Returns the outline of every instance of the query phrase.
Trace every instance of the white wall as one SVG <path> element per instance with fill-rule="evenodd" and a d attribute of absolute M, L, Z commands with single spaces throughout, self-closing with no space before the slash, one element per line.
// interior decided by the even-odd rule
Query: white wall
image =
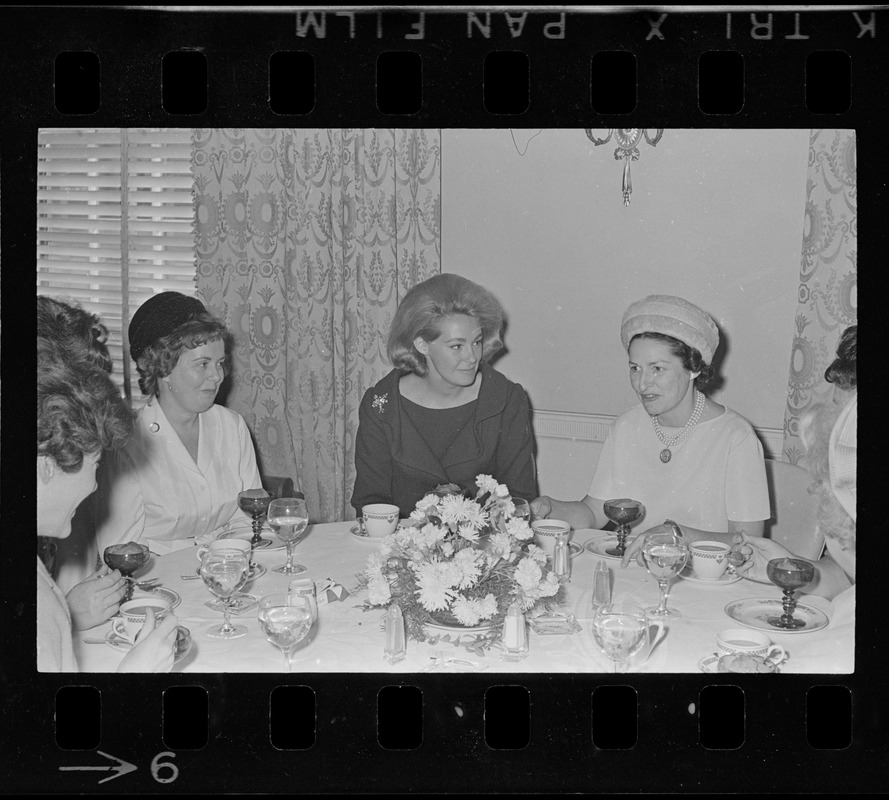
<path fill-rule="evenodd" d="M 495 363 L 501 371 L 527 388 L 535 409 L 613 416 L 635 402 L 618 333 L 621 316 L 629 303 L 649 293 L 679 294 L 706 309 L 720 325 L 726 341 L 722 365 L 725 387 L 714 395 L 761 428 L 782 428 L 797 293 L 806 185 L 808 130 L 667 130 L 656 147 L 640 144 L 640 159 L 632 164 L 633 190 L 631 205 L 624 208 L 620 193 L 622 164 L 613 158 L 614 142 L 596 148 L 580 129 L 514 131 L 519 153 L 509 130 L 451 130 L 442 135 L 442 271 L 460 273 L 493 289 L 507 310 L 506 354 Z M 547 451 L 538 438 L 542 484 L 558 469 L 566 480 L 588 484 L 597 453 L 586 447 Z"/>

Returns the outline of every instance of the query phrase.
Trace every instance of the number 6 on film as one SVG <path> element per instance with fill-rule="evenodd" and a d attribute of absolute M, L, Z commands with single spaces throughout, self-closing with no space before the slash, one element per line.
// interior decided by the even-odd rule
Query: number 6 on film
<path fill-rule="evenodd" d="M 178 777 L 179 771 L 178 767 L 170 761 L 160 761 L 164 757 L 168 757 L 175 758 L 175 753 L 169 751 L 165 751 L 157 754 L 152 761 L 150 767 L 152 776 L 158 783 L 165 784 L 174 782 Z M 161 770 L 169 770 L 169 775 L 165 777 L 160 774 Z"/>

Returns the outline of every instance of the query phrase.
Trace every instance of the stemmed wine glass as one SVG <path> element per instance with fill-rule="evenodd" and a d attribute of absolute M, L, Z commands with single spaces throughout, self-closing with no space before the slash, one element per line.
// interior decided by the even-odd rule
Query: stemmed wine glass
<path fill-rule="evenodd" d="M 232 596 L 246 583 L 249 571 L 249 553 L 234 549 L 222 549 L 220 550 L 207 550 L 202 557 L 200 569 L 201 578 L 212 593 L 221 599 L 223 606 L 224 620 L 222 626 L 209 628 L 207 635 L 213 638 L 230 639 L 240 637 L 247 633 L 247 627 L 240 625 L 232 625 L 229 618 Z"/>
<path fill-rule="evenodd" d="M 689 557 L 689 547 L 683 538 L 671 530 L 664 532 L 653 532 L 645 536 L 642 551 L 644 560 L 649 573 L 657 580 L 661 593 L 661 599 L 657 607 L 645 609 L 649 616 L 658 619 L 672 619 L 682 616 L 679 611 L 667 608 L 667 588 L 669 581 L 685 567 Z"/>
<path fill-rule="evenodd" d="M 275 593 L 262 598 L 259 605 L 258 620 L 267 640 L 280 649 L 284 656 L 288 672 L 292 672 L 291 655 L 297 644 L 305 638 L 315 620 L 310 602 L 305 596 L 285 593 Z"/>
<path fill-rule="evenodd" d="M 801 559 L 785 558 L 771 559 L 767 565 L 767 575 L 772 582 L 783 590 L 783 615 L 767 618 L 767 623 L 777 628 L 788 629 L 802 628 L 806 622 L 792 616 L 798 603 L 793 596 L 794 591 L 810 583 L 814 577 L 814 564 Z"/>
<path fill-rule="evenodd" d="M 617 532 L 618 541 L 616 547 L 607 549 L 605 553 L 623 558 L 626 548 L 626 538 L 629 533 L 631 524 L 639 520 L 644 512 L 644 507 L 641 502 L 627 498 L 605 500 L 603 508 L 605 515 L 613 522 L 618 525 Z"/>
<path fill-rule="evenodd" d="M 645 641 L 648 624 L 645 614 L 639 606 L 628 604 L 610 603 L 599 607 L 594 616 L 592 624 L 592 631 L 596 644 L 613 661 L 615 674 L 626 671 L 626 661 L 639 650 Z"/>
<path fill-rule="evenodd" d="M 148 562 L 150 554 L 147 546 L 134 542 L 127 542 L 106 547 L 103 554 L 103 560 L 110 569 L 117 569 L 126 579 L 126 592 L 122 602 L 132 600 L 133 588 L 132 574 L 141 567 Z"/>
<path fill-rule="evenodd" d="M 287 563 L 271 568 L 273 572 L 289 575 L 302 574 L 308 570 L 303 564 L 293 564 L 293 545 L 302 538 L 308 523 L 308 515 L 306 502 L 303 498 L 290 497 L 273 499 L 268 507 L 267 519 L 268 523 L 285 543 L 287 550 Z"/>
<path fill-rule="evenodd" d="M 262 518 L 266 513 L 272 497 L 266 490 L 259 488 L 242 491 L 238 495 L 238 501 L 240 509 L 252 516 L 252 524 L 253 534 L 250 545 L 254 548 L 268 545 L 270 541 L 261 537 Z"/>
<path fill-rule="evenodd" d="M 523 519 L 530 524 L 531 520 L 531 515 L 530 506 L 527 500 L 519 497 L 511 497 L 514 507 L 513 517 Z"/>

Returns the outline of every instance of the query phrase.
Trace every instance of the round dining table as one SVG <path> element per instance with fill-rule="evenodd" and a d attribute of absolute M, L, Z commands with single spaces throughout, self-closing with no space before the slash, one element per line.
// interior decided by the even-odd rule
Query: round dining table
<path fill-rule="evenodd" d="M 294 549 L 294 561 L 304 564 L 318 591 L 318 615 L 309 635 L 293 650 L 292 673 L 338 673 L 361 672 L 406 673 L 432 671 L 506 673 L 611 673 L 612 664 L 596 645 L 591 634 L 593 577 L 597 564 L 604 560 L 610 571 L 612 599 L 653 608 L 660 598 L 657 582 L 635 561 L 624 568 L 616 557 L 601 554 L 603 531 L 583 530 L 573 531 L 570 579 L 565 583 L 564 603 L 552 610 L 576 621 L 573 632 L 539 633 L 528 627 L 528 655 L 520 661 L 505 661 L 498 645 L 480 654 L 452 644 L 455 636 L 440 635 L 435 642 L 407 640 L 406 658 L 391 665 L 384 658 L 384 608 L 365 609 L 366 592 L 357 587 L 368 556 L 379 549 L 380 541 L 356 535 L 356 522 L 313 524 Z M 286 672 L 283 654 L 265 638 L 258 621 L 256 604 L 231 617 L 234 622 L 247 626 L 247 634 L 231 640 L 212 638 L 206 632 L 221 623 L 222 613 L 207 606 L 215 599 L 198 576 L 198 548 L 193 543 L 152 559 L 135 575 L 136 580 L 157 579 L 155 593 L 171 597 L 179 623 L 189 629 L 193 641 L 190 651 L 174 665 L 173 672 L 196 673 Z M 745 579 L 704 582 L 677 577 L 670 583 L 668 605 L 682 615 L 665 622 L 665 634 L 648 653 L 646 648 L 628 663 L 629 673 L 697 673 L 714 668 L 718 632 L 741 626 L 725 609 L 738 601 L 779 600 L 782 592 L 775 586 Z M 832 603 L 824 598 L 800 594 L 800 602 L 826 616 L 828 623 L 819 629 L 793 633 L 772 630 L 766 634 L 787 652 L 780 672 L 836 673 L 846 671 L 837 655 L 852 644 L 831 627 Z M 114 672 L 126 650 L 109 635 L 111 621 L 74 635 L 79 668 L 84 672 Z M 287 590 L 294 577 L 272 571 L 287 558 L 281 542 L 266 532 L 272 545 L 253 550 L 260 574 L 240 590 L 255 597 Z M 228 532 L 249 539 L 249 530 Z"/>

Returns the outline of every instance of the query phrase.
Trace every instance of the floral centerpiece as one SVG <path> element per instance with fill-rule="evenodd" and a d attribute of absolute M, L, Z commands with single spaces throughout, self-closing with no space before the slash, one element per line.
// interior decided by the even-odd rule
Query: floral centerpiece
<path fill-rule="evenodd" d="M 480 654 L 499 639 L 503 620 L 513 601 L 525 612 L 548 598 L 559 600 L 560 582 L 546 567 L 546 553 L 532 542 L 533 534 L 528 521 L 515 515 L 515 507 L 507 487 L 488 475 L 479 475 L 476 480 L 478 490 L 473 498 L 449 483 L 425 495 L 416 505 L 409 525 L 384 538 L 379 551 L 368 557 L 366 570 L 359 577 L 359 587 L 368 590 L 365 610 L 397 603 L 401 607 L 410 639 L 434 642 L 443 637 L 427 632 L 429 622 L 469 627 L 487 624 L 489 629 L 465 641 L 458 635 L 454 641 Z"/>

